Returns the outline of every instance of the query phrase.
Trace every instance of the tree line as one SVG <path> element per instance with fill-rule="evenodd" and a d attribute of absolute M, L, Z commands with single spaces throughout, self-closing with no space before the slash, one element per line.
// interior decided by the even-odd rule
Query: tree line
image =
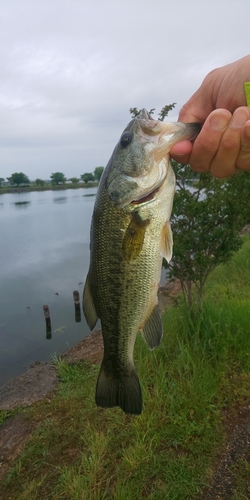
<path fill-rule="evenodd" d="M 67 179 L 62 172 L 55 172 L 50 175 L 50 183 L 53 185 L 65 184 L 67 181 L 71 181 L 74 185 L 81 181 L 85 183 L 92 181 L 99 182 L 103 171 L 104 167 L 100 166 L 96 167 L 93 173 L 85 173 L 80 176 L 80 178 L 74 177 Z M 31 182 L 27 175 L 22 172 L 14 172 L 11 176 L 6 178 L 7 182 L 12 186 L 30 185 Z M 48 183 L 45 180 L 38 178 L 37 179 L 31 183 L 33 184 L 39 186 L 44 186 Z M 4 185 L 5 179 L 1 177 L 0 180 L 0 187 Z"/>

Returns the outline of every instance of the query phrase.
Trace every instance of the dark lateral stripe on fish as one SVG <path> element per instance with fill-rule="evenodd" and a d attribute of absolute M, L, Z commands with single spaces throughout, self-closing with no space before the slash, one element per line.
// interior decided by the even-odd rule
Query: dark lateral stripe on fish
<path fill-rule="evenodd" d="M 142 397 L 139 379 L 135 369 L 126 374 L 123 373 L 122 377 L 115 377 L 111 375 L 106 375 L 103 364 L 102 364 L 99 375 L 96 388 L 96 395 L 95 399 L 98 406 L 105 408 L 110 408 L 118 406 L 127 414 L 139 415 L 142 411 Z"/>

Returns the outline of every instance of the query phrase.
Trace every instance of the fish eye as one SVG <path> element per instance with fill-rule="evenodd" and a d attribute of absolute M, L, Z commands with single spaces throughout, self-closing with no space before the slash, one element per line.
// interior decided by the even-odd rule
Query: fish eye
<path fill-rule="evenodd" d="M 122 136 L 120 142 L 121 146 L 126 147 L 132 142 L 133 137 L 131 132 L 125 132 Z"/>

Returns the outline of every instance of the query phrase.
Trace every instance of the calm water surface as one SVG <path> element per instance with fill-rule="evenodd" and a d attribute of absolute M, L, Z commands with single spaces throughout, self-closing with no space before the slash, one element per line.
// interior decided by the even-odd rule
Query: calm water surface
<path fill-rule="evenodd" d="M 0 386 L 24 371 L 30 363 L 50 359 L 54 352 L 58 354 L 74 344 L 90 332 L 82 313 L 80 322 L 75 322 L 75 311 L 73 299 L 73 291 L 78 290 L 81 296 L 89 262 L 89 239 L 91 217 L 97 188 L 81 189 L 5 194 L 0 196 Z M 46 303 L 50 308 L 52 335 L 51 340 L 47 340 L 43 307 Z"/>

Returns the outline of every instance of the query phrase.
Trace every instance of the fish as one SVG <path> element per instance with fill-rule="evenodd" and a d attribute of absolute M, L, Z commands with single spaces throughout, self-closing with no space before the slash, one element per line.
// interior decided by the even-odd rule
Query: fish
<path fill-rule="evenodd" d="M 96 386 L 95 399 L 97 406 L 104 408 L 120 407 L 126 414 L 139 415 L 142 411 L 142 396 L 140 383 L 133 359 L 134 344 L 139 331 L 151 351 L 159 345 L 164 334 L 157 293 L 159 287 L 163 257 L 169 262 L 172 256 L 173 241 L 170 222 L 175 186 L 175 177 L 169 155 L 170 147 L 177 142 L 188 139 L 193 140 L 200 130 L 199 124 L 167 123 L 153 119 L 145 108 L 138 116 L 131 120 L 123 132 L 103 173 L 99 184 L 92 216 L 90 240 L 90 264 L 83 291 L 83 310 L 87 323 L 92 331 L 100 318 L 104 345 L 104 353 Z"/>

